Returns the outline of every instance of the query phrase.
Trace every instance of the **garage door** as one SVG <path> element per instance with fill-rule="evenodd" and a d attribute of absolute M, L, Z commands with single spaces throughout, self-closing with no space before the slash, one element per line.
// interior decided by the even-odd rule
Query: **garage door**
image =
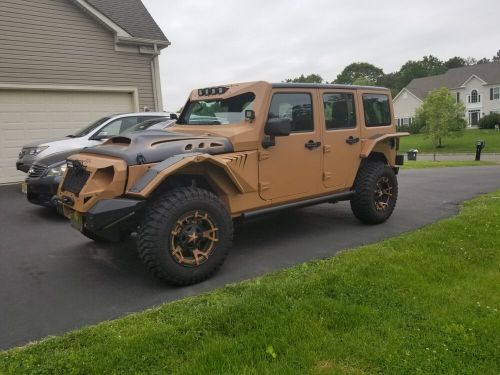
<path fill-rule="evenodd" d="M 132 93 L 116 92 L 45 91 L 15 90 L 0 90 L 0 183 L 7 183 L 21 181 L 26 174 L 15 170 L 15 163 L 22 146 L 28 143 L 54 137 L 65 136 L 104 116 L 112 114 L 130 112 L 134 110 L 133 97 Z"/>

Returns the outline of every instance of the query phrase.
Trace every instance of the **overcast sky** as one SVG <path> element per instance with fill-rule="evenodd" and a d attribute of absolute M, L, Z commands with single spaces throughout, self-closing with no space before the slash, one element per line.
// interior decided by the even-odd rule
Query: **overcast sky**
<path fill-rule="evenodd" d="M 410 59 L 419 59 L 425 55 L 432 54 L 443 60 L 454 56 L 482 58 L 491 58 L 500 48 L 500 0 L 453 1 L 427 0 L 406 1 L 402 0 L 354 0 L 346 1 L 324 0 L 216 0 L 142 0 L 173 45 L 162 51 L 160 60 L 164 105 L 166 110 L 177 111 L 184 103 L 190 90 L 219 84 L 259 80 L 278 82 L 304 74 L 318 73 L 327 81 L 334 80 L 344 67 L 352 62 L 367 61 L 381 68 L 387 73 L 398 70 L 401 65 Z"/>

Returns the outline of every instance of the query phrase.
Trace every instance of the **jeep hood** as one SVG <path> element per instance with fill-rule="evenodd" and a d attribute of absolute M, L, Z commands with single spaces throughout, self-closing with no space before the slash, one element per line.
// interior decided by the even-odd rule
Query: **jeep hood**
<path fill-rule="evenodd" d="M 128 166 L 132 165 L 152 163 L 156 163 L 176 155 L 195 153 L 218 154 L 232 152 L 234 147 L 227 138 L 179 133 L 171 132 L 163 130 L 147 130 L 111 138 L 103 144 L 98 146 L 83 150 L 81 154 L 95 154 L 116 157 L 125 160 Z"/>

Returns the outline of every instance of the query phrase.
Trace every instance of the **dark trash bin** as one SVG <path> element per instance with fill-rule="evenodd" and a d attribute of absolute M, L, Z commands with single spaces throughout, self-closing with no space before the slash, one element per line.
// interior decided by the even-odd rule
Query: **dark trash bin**
<path fill-rule="evenodd" d="M 407 155 L 407 160 L 416 161 L 417 159 L 418 150 L 414 149 L 410 150 L 408 150 Z"/>

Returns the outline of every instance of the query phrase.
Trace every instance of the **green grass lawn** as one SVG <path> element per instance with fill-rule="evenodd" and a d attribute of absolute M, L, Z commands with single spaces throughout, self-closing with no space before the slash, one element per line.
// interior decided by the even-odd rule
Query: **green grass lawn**
<path fill-rule="evenodd" d="M 0 353 L 0 374 L 399 374 L 500 374 L 500 190 L 464 204 L 459 216 L 383 242 L 344 252 L 327 260 L 311 262 L 246 282 L 235 284 L 207 294 L 167 304 L 157 308 L 46 340 L 36 344 Z"/>
<path fill-rule="evenodd" d="M 448 137 L 443 139 L 443 148 L 439 148 L 437 152 L 440 153 L 475 153 L 475 147 L 476 141 L 480 139 L 485 140 L 486 146 L 483 150 L 483 152 L 497 153 L 500 152 L 500 131 L 490 130 L 481 130 L 475 129 L 473 130 L 466 130 L 462 136 L 457 138 Z M 432 153 L 432 143 L 430 138 L 426 138 L 421 134 L 416 134 L 406 137 L 402 137 L 400 143 L 400 152 L 405 152 L 410 149 L 416 149 L 424 153 Z"/>
<path fill-rule="evenodd" d="M 477 166 L 485 166 L 498 165 L 499 163 L 488 161 L 427 161 L 422 161 L 416 160 L 418 161 L 405 160 L 404 165 L 401 167 L 404 169 L 421 169 L 425 168 L 448 167 L 454 167 Z"/>

